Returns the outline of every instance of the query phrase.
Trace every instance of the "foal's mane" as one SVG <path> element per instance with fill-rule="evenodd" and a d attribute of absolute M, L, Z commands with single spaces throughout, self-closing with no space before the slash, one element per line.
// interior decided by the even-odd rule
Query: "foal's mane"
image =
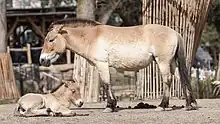
<path fill-rule="evenodd" d="M 59 89 L 63 84 L 64 86 L 64 83 L 62 81 L 56 88 L 52 89 L 53 90 L 49 93 L 53 93 Z M 72 79 L 68 79 L 67 81 L 73 81 L 74 82 L 76 80 Z"/>
<path fill-rule="evenodd" d="M 91 27 L 99 25 L 100 25 L 102 24 L 96 21 L 84 19 L 78 19 L 68 18 L 70 19 L 65 19 L 59 20 L 52 22 L 53 23 L 49 26 L 49 30 L 50 30 L 52 29 L 54 25 L 57 25 L 64 24 L 62 25 L 75 28 L 80 27 Z"/>

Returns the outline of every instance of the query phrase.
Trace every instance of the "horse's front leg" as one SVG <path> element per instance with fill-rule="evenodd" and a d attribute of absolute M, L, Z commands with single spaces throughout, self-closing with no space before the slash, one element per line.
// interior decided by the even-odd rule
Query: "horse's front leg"
<path fill-rule="evenodd" d="M 112 91 L 112 86 L 110 80 L 110 75 L 109 66 L 107 62 L 106 63 L 104 62 L 100 62 L 96 64 L 96 66 L 98 70 L 102 81 L 103 81 L 104 85 L 104 91 L 106 92 L 107 98 L 107 105 L 104 111 L 102 112 L 111 112 L 115 111 L 115 106 L 116 108 L 117 103 L 116 99 Z"/>

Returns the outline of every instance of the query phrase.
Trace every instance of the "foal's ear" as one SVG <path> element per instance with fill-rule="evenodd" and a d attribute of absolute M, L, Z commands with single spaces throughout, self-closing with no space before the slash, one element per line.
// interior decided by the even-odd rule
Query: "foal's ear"
<path fill-rule="evenodd" d="M 61 30 L 63 29 L 59 30 L 58 33 L 62 34 L 60 35 L 67 33 L 65 34 L 69 33 L 65 30 Z"/>
<path fill-rule="evenodd" d="M 64 80 L 61 80 L 61 82 L 65 85 L 63 86 L 68 87 L 68 83 Z"/>

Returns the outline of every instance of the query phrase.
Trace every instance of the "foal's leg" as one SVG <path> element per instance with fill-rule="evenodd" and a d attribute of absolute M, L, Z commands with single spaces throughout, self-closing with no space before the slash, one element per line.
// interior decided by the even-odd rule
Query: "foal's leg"
<path fill-rule="evenodd" d="M 102 112 L 113 112 L 117 104 L 116 98 L 115 97 L 112 91 L 112 86 L 110 80 L 110 74 L 109 67 L 108 63 L 102 62 L 100 62 L 96 64 L 96 66 L 99 72 L 101 78 L 104 84 L 104 91 L 106 92 L 107 98 L 107 104 L 106 109 Z"/>
<path fill-rule="evenodd" d="M 21 116 L 27 117 L 31 117 L 42 116 L 49 116 L 49 113 L 46 108 L 44 109 L 38 109 L 26 110 L 29 111 Z"/>
<path fill-rule="evenodd" d="M 54 110 L 52 108 L 52 112 L 56 115 L 55 116 L 57 115 L 60 116 L 71 117 L 69 116 L 74 116 L 77 114 L 75 112 L 63 106 L 59 106 L 58 109 Z"/>
<path fill-rule="evenodd" d="M 163 97 L 161 103 L 160 102 L 159 107 L 163 108 L 163 110 L 166 108 L 168 108 L 169 102 L 170 89 L 172 77 L 170 71 L 170 64 L 162 62 L 160 62 L 158 63 L 160 71 L 162 75 L 162 80 L 165 85 L 165 87 Z"/>

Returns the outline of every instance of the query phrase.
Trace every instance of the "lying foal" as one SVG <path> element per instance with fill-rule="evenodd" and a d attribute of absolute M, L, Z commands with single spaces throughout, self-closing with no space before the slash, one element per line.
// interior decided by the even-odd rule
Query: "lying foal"
<path fill-rule="evenodd" d="M 17 104 L 18 104 L 15 110 L 14 115 L 17 116 L 28 116 L 26 117 L 33 116 L 50 116 L 48 115 L 57 116 L 74 116 L 77 114 L 69 109 L 71 104 L 72 103 L 78 107 L 81 107 L 83 104 L 83 102 L 81 98 L 80 90 L 78 84 L 74 81 L 70 81 L 72 80 L 68 81 L 62 81 L 62 82 L 59 87 L 52 92 L 53 93 L 45 94 L 39 94 L 29 93 L 23 96 L 18 100 Z"/>

